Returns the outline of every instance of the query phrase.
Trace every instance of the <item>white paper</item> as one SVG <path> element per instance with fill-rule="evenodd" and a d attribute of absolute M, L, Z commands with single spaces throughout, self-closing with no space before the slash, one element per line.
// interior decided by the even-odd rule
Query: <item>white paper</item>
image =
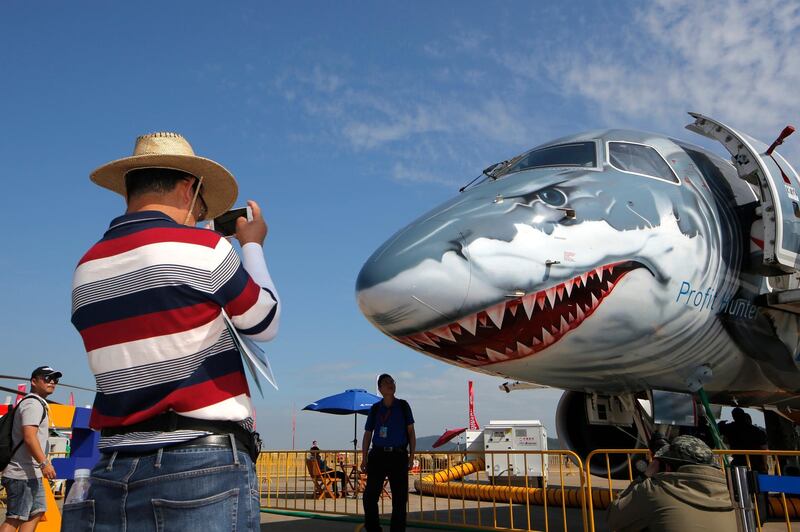
<path fill-rule="evenodd" d="M 260 381 L 259 374 L 265 378 L 277 391 L 279 389 L 267 355 L 257 344 L 248 338 L 241 336 L 223 309 L 222 315 L 226 325 L 230 332 L 235 344 L 241 355 L 259 391 L 263 398 L 263 392 Z"/>

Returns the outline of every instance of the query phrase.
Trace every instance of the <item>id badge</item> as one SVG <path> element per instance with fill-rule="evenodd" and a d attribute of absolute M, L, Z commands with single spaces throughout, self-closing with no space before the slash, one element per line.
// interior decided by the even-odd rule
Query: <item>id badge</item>
<path fill-rule="evenodd" d="M 379 432 L 379 437 L 384 439 L 387 438 L 388 434 L 388 427 L 384 425 L 385 426 L 381 426 Z"/>

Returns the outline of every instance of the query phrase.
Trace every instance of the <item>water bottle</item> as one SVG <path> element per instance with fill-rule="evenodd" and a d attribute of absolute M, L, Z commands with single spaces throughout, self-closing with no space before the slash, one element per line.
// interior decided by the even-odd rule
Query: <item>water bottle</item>
<path fill-rule="evenodd" d="M 68 493 L 64 504 L 69 504 L 81 502 L 87 499 L 90 483 L 90 469 L 76 469 L 74 475 L 74 482 Z"/>

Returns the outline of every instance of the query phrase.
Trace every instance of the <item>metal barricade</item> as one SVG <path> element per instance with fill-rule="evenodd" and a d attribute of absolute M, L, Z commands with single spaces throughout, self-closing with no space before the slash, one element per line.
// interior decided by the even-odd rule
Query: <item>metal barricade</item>
<path fill-rule="evenodd" d="M 262 508 L 333 514 L 356 515 L 363 513 L 357 497 L 363 489 L 357 470 L 361 454 L 351 451 L 321 451 L 317 453 L 306 451 L 263 451 L 256 462 L 256 470 L 260 491 L 260 499 Z M 315 453 L 319 456 L 319 461 L 315 459 Z"/>
<path fill-rule="evenodd" d="M 761 450 L 744 451 L 736 450 L 714 450 L 715 454 L 719 457 L 721 466 L 723 462 L 722 457 L 727 456 L 733 463 L 738 456 L 744 458 L 747 469 L 755 471 L 761 467 L 765 468 L 769 473 L 783 477 L 784 469 L 782 462 L 789 460 L 797 461 L 800 457 L 800 451 L 783 451 Z M 761 523 L 768 519 L 782 519 L 788 531 L 793 530 L 791 521 L 800 519 L 800 497 L 788 497 L 783 493 L 777 493 L 763 498 L 760 505 L 754 500 L 755 525 L 758 532 L 762 531 Z M 764 457 L 765 464 L 753 464 L 758 457 Z M 766 516 L 762 515 L 764 510 L 768 512 Z"/>
<path fill-rule="evenodd" d="M 582 460 L 570 451 L 498 451 L 483 453 L 449 452 L 417 452 L 419 468 L 409 473 L 409 492 L 407 508 L 409 526 L 433 525 L 439 528 L 487 530 L 565 530 L 586 531 L 588 526 L 585 495 L 586 482 Z M 310 451 L 263 451 L 257 463 L 262 508 L 266 511 L 345 515 L 353 517 L 363 516 L 362 495 L 366 479 L 358 470 L 361 454 L 351 451 L 320 451 L 319 456 L 328 472 L 315 469 Z M 379 510 L 383 517 L 389 517 L 393 500 L 389 486 L 385 486 L 385 496 L 380 497 Z M 340 496 L 342 479 L 348 492 L 348 497 Z"/>

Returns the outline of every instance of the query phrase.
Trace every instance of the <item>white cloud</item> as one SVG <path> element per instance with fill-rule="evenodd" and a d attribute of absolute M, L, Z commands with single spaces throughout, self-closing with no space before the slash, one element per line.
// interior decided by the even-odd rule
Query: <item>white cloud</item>
<path fill-rule="evenodd" d="M 374 148 L 383 144 L 401 140 L 405 140 L 414 135 L 448 131 L 448 125 L 446 121 L 441 119 L 434 109 L 419 107 L 409 112 L 392 113 L 392 116 L 371 120 L 354 121 L 346 124 L 341 131 L 355 148 Z"/>
<path fill-rule="evenodd" d="M 454 187 L 459 184 L 456 180 L 446 178 L 441 175 L 424 168 L 410 167 L 402 162 L 395 162 L 392 167 L 391 177 L 397 181 L 409 183 L 438 183 Z"/>
<path fill-rule="evenodd" d="M 409 106 L 398 102 L 397 111 L 393 111 L 383 118 L 350 122 L 343 127 L 343 132 L 354 148 L 373 148 L 393 142 L 411 140 L 426 134 L 445 134 L 472 142 L 480 138 L 511 144 L 524 142 L 528 133 L 526 126 L 520 117 L 521 113 L 509 102 L 501 98 L 493 96 L 479 102 L 445 101 L 430 101 L 414 104 L 414 109 L 402 109 Z M 427 95 L 429 100 L 439 100 L 431 95 Z"/>
<path fill-rule="evenodd" d="M 390 176 L 393 180 L 454 186 L 497 158 L 510 156 L 520 148 L 496 148 L 509 145 L 526 146 L 530 138 L 529 118 L 515 99 L 504 94 L 507 89 L 488 90 L 482 81 L 488 74 L 479 68 L 458 68 L 439 64 L 431 66 L 426 78 L 415 71 L 352 73 L 343 67 L 334 72 L 319 65 L 308 71 L 283 72 L 275 82 L 276 91 L 289 104 L 301 109 L 314 126 L 318 141 L 337 143 L 352 151 L 356 157 L 366 153 L 382 155 L 392 161 Z M 474 48 L 464 33 L 454 45 L 458 49 Z M 471 38 L 481 42 L 481 36 Z"/>
<path fill-rule="evenodd" d="M 548 68 L 525 56 L 504 56 L 504 64 L 520 75 L 539 76 L 544 71 L 565 93 L 591 102 L 612 123 L 617 121 L 651 124 L 674 130 L 690 121 L 684 112 L 694 110 L 730 123 L 736 127 L 769 143 L 790 119 L 797 116 L 797 88 L 800 84 L 800 54 L 795 50 L 800 38 L 800 4 L 775 1 L 754 2 L 745 0 L 713 1 L 661 0 L 643 6 L 635 13 L 633 25 L 617 39 L 599 40 L 588 43 L 585 49 L 563 51 Z M 799 154 L 800 149 L 789 147 L 788 154 Z"/>
<path fill-rule="evenodd" d="M 342 78 L 336 74 L 326 71 L 319 65 L 315 65 L 312 70 L 310 78 L 313 85 L 316 90 L 327 93 L 331 93 L 337 91 L 343 84 Z"/>
<path fill-rule="evenodd" d="M 572 19 L 558 10 L 548 16 L 557 23 L 537 33 L 489 38 L 485 31 L 455 21 L 437 40 L 418 45 L 413 68 L 386 69 L 378 64 L 358 64 L 346 56 L 318 60 L 312 68 L 282 73 L 276 85 L 287 103 L 302 109 L 319 141 L 335 143 L 359 156 L 378 155 L 393 161 L 391 179 L 450 185 L 449 176 L 459 182 L 492 162 L 554 137 L 590 127 L 632 127 L 692 138 L 682 132 L 690 109 L 715 117 L 769 143 L 798 111 L 796 94 L 800 81 L 800 54 L 795 52 L 800 38 L 800 5 L 795 2 L 735 0 L 659 0 L 634 6 L 634 11 L 597 19 Z M 800 141 L 791 138 L 782 150 L 791 159 L 800 155 Z"/>

